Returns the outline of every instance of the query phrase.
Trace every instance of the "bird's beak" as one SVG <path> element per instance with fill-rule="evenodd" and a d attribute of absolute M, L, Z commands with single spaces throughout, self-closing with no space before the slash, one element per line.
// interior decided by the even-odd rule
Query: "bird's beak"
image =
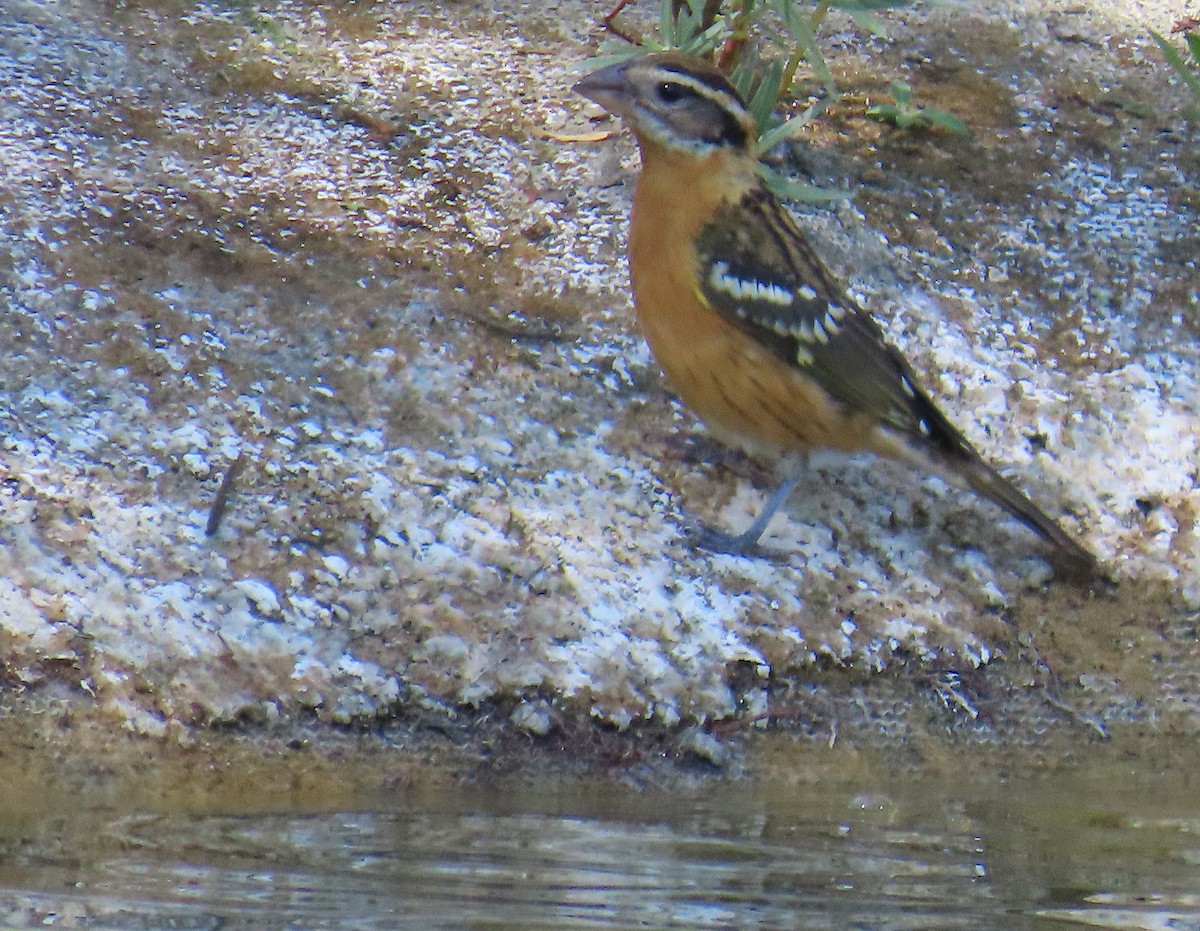
<path fill-rule="evenodd" d="M 628 62 L 620 62 L 598 70 L 588 75 L 574 85 L 573 91 L 593 101 L 617 116 L 626 116 L 629 108 L 629 86 L 625 74 L 625 68 Z"/>

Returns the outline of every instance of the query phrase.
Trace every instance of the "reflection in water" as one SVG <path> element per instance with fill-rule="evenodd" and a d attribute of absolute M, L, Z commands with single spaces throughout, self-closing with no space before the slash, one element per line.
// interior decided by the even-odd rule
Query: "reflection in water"
<path fill-rule="evenodd" d="M 805 788 L 772 793 L 725 785 L 691 794 L 599 791 L 586 799 L 519 792 L 427 795 L 371 812 L 328 814 L 185 815 L 173 814 L 107 816 L 84 828 L 60 819 L 37 836 L 5 841 L 0 862 L 0 926 L 58 924 L 132 928 L 634 928 L 1042 928 L 1079 924 L 1131 928 L 1200 928 L 1200 804 L 1186 816 L 1144 820 L 1109 809 L 1097 815 L 1084 795 L 1021 791 L 998 783 L 973 800 L 947 798 L 947 786 L 913 785 L 887 796 Z"/>

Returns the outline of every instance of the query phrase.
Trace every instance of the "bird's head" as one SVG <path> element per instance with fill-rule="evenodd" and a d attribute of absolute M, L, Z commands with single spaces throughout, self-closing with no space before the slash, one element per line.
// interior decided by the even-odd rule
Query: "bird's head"
<path fill-rule="evenodd" d="M 635 57 L 593 72 L 575 85 L 574 90 L 625 120 L 644 146 L 649 143 L 672 150 L 704 156 L 723 149 L 738 153 L 753 151 L 757 133 L 755 122 L 744 102 L 723 73 L 711 64 L 698 58 L 674 52 L 664 52 Z"/>

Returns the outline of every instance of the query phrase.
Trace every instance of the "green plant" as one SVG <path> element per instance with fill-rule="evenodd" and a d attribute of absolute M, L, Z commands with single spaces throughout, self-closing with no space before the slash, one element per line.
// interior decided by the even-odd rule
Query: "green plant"
<path fill-rule="evenodd" d="M 900 81 L 893 81 L 890 85 L 889 92 L 893 100 L 893 104 L 877 104 L 869 107 L 866 112 L 867 116 L 882 122 L 889 122 L 901 129 L 915 129 L 938 128 L 960 135 L 969 135 L 969 130 L 961 120 L 949 111 L 936 107 L 917 107 L 912 104 L 913 89 L 907 84 Z"/>
<path fill-rule="evenodd" d="M 840 90 L 819 46 L 818 31 L 833 10 L 842 11 L 871 34 L 887 36 L 878 12 L 910 5 L 914 0 L 731 0 L 661 0 L 656 36 L 631 36 L 616 26 L 615 18 L 631 0 L 621 0 L 605 19 L 605 23 L 625 44 L 602 46 L 602 54 L 583 63 L 587 71 L 645 52 L 673 49 L 714 59 L 746 100 L 759 128 L 759 152 L 765 155 L 780 144 L 799 135 L 825 108 L 840 97 Z M 790 181 L 766 164 L 761 170 L 767 184 L 781 197 L 818 203 L 846 195 L 842 192 Z M 822 89 L 799 114 L 782 119 L 778 116 L 782 103 L 794 95 L 801 69 L 805 64 Z M 961 125 L 949 112 L 932 109 L 917 112 L 929 114 L 930 122 L 949 127 L 951 120 Z"/>
<path fill-rule="evenodd" d="M 1159 33 L 1151 31 L 1151 35 L 1155 39 L 1167 61 L 1191 94 L 1192 102 L 1183 109 L 1182 115 L 1189 120 L 1200 122 L 1200 32 L 1189 32 L 1185 38 L 1190 54 L 1196 65 L 1196 69 L 1189 67 L 1183 55 L 1165 38 Z"/>

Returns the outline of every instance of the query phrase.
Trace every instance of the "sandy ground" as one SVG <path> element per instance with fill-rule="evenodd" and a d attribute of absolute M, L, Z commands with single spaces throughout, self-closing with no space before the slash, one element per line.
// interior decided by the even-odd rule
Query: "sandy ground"
<path fill-rule="evenodd" d="M 637 154 L 626 137 L 584 146 L 547 136 L 609 126 L 569 91 L 575 65 L 597 47 L 599 6 L 496 5 L 123 3 L 10 1 L 0 25 L 0 333 L 7 351 L 0 360 L 0 666 L 10 713 L 65 707 L 80 720 L 193 742 L 203 726 L 245 724 L 252 730 L 405 721 L 502 728 L 564 744 L 593 725 L 657 728 L 704 756 L 719 756 L 709 725 L 771 713 L 822 740 L 852 718 L 893 736 L 913 703 L 940 728 L 1029 739 L 1054 725 L 1195 733 L 1200 546 L 1197 536 L 1197 162 L 1194 131 L 1172 115 L 1183 100 L 1145 32 L 1172 25 L 1167 5 L 966 6 L 893 16 L 889 44 L 835 21 L 826 42 L 848 95 L 787 160 L 798 176 L 855 192 L 834 207 L 796 207 L 830 264 L 861 294 L 951 416 L 985 454 L 1106 560 L 1119 584 L 1096 596 L 1057 585 L 1028 533 L 983 501 L 899 465 L 821 457 L 767 540 L 782 560 L 745 560 L 693 551 L 681 534 L 690 518 L 738 529 L 756 512 L 772 482 L 760 466 L 715 446 L 664 387 L 632 320 L 622 251 Z M 975 130 L 972 139 L 904 135 L 861 116 L 896 76 L 915 85 L 918 101 L 953 107 Z M 219 532 L 205 533 L 223 479 L 237 462 Z"/>

